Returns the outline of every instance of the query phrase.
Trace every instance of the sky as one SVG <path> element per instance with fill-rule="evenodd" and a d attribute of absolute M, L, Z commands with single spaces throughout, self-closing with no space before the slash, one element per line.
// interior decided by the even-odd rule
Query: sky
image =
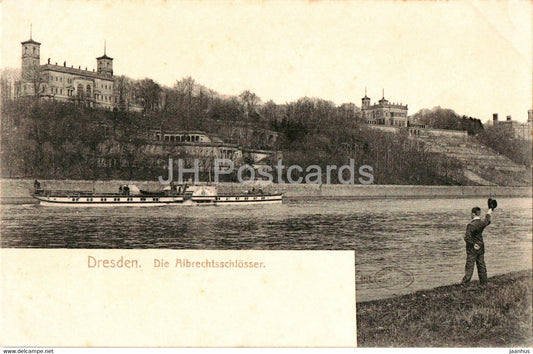
<path fill-rule="evenodd" d="M 247 89 L 257 94 L 263 101 L 289 102 L 305 96 L 326 99 L 338 104 L 352 102 L 360 106 L 366 88 L 373 102 L 382 98 L 382 88 L 390 101 L 408 104 L 410 115 L 423 108 L 439 106 L 453 109 L 459 114 L 489 120 L 497 112 L 501 119 L 509 114 L 517 121 L 527 121 L 527 110 L 532 108 L 532 25 L 533 5 L 531 1 L 373 1 L 212 1 L 132 0 L 128 1 L 62 0 L 4 0 L 1 4 L 0 67 L 20 67 L 21 41 L 29 39 L 31 23 L 34 40 L 41 42 L 41 64 L 50 57 L 53 63 L 96 68 L 96 57 L 102 55 L 105 40 L 108 55 L 114 58 L 114 73 L 138 79 L 148 77 L 168 87 L 183 77 L 190 76 L 203 85 L 225 95 L 236 95 Z"/>

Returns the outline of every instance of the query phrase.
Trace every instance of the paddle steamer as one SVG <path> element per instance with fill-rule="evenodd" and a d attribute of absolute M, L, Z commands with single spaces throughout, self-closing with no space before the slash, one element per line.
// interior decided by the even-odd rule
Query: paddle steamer
<path fill-rule="evenodd" d="M 265 194 L 261 190 L 242 193 L 218 194 L 216 187 L 210 186 L 179 186 L 171 185 L 160 191 L 153 192 L 141 190 L 136 185 L 121 185 L 118 193 L 99 193 L 88 191 L 54 190 L 41 189 L 39 184 L 31 194 L 41 205 L 48 206 L 98 207 L 131 206 L 154 206 L 177 205 L 238 205 L 261 204 L 275 204 L 282 203 L 282 194 Z"/>

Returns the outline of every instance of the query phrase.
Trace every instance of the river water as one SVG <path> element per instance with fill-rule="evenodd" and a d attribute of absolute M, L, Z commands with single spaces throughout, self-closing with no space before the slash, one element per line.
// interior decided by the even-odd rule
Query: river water
<path fill-rule="evenodd" d="M 486 207 L 486 199 L 375 199 L 371 200 L 341 200 L 295 201 L 280 205 L 204 207 L 76 208 L 44 207 L 37 205 L 1 205 L 1 247 L 24 248 L 106 248 L 129 249 L 163 248 L 168 249 L 248 249 L 271 250 L 355 250 L 357 301 L 366 301 L 459 282 L 462 276 L 465 259 L 463 234 L 470 217 L 469 210 L 474 206 Z M 531 268 L 532 236 L 532 207 L 530 198 L 498 198 L 499 205 L 493 216 L 493 223 L 485 229 L 486 259 L 489 276 L 512 271 Z"/>

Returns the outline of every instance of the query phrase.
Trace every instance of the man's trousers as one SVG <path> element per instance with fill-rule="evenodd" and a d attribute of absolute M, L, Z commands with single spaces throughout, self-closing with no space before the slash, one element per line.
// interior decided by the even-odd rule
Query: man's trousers
<path fill-rule="evenodd" d="M 466 283 L 470 282 L 474 271 L 474 267 L 477 266 L 477 270 L 479 279 L 481 284 L 487 283 L 487 272 L 486 265 L 484 259 L 484 252 L 481 250 L 477 251 L 472 249 L 467 249 L 467 256 L 465 268 L 465 275 L 463 279 L 462 278 L 462 283 Z"/>

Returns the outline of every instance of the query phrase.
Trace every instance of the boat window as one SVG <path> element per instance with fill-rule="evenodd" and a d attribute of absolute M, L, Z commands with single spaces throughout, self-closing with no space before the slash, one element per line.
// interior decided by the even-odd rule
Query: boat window
<path fill-rule="evenodd" d="M 158 201 L 160 199 L 158 198 L 153 198 L 153 201 Z"/>
<path fill-rule="evenodd" d="M 145 197 L 141 197 L 140 200 L 142 201 L 146 201 L 146 198 Z"/>
<path fill-rule="evenodd" d="M 106 201 L 106 198 L 101 198 L 101 201 Z"/>
<path fill-rule="evenodd" d="M 72 201 L 76 201 L 76 198 L 72 198 Z"/>

